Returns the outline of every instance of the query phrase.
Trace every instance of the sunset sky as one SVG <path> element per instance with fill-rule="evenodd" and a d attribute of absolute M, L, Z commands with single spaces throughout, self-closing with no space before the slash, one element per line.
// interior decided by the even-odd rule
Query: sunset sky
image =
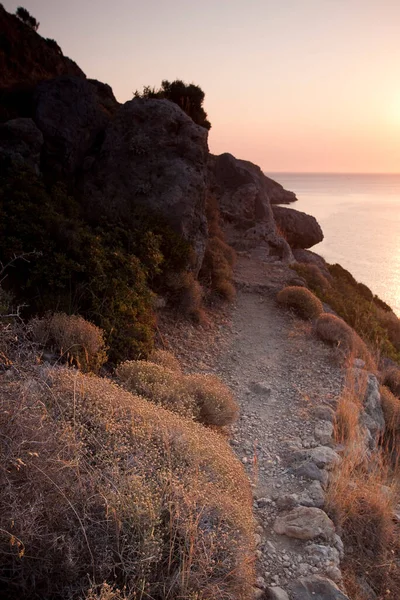
<path fill-rule="evenodd" d="M 74 59 L 89 77 L 110 83 L 119 102 L 131 99 L 133 91 L 147 85 L 158 86 L 162 79 L 180 79 L 200 85 L 206 94 L 205 107 L 212 125 L 209 141 L 210 150 L 215 153 L 228 152 L 257 163 L 267 172 L 287 171 L 330 172 L 400 172 L 400 0 L 140 0 L 23 0 L 17 1 L 3 0 L 4 7 L 12 13 L 21 2 L 40 23 L 39 34 L 57 40 L 66 55 Z"/>

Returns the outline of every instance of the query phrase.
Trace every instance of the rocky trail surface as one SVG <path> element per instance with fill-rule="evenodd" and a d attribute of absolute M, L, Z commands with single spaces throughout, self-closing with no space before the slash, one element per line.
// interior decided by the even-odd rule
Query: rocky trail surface
<path fill-rule="evenodd" d="M 258 524 L 256 530 L 257 586 L 254 590 L 254 598 L 271 598 L 277 600 L 337 600 L 347 598 L 336 585 L 341 583 L 340 560 L 343 548 L 332 522 L 323 510 L 328 472 L 340 459 L 332 447 L 334 409 L 343 385 L 343 374 L 332 351 L 312 336 L 311 327 L 278 307 L 275 300 L 276 292 L 293 277 L 293 271 L 281 263 L 269 264 L 257 257 L 241 256 L 238 260 L 235 278 L 238 292 L 235 305 L 230 313 L 202 333 L 193 331 L 183 339 L 178 328 L 168 330 L 167 341 L 180 357 L 187 369 L 215 373 L 231 387 L 240 405 L 242 415 L 233 430 L 231 445 L 247 470 L 254 492 L 254 513 Z"/>

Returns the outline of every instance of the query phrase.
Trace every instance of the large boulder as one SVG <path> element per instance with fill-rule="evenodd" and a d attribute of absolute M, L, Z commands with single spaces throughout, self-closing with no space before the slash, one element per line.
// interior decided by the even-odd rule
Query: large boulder
<path fill-rule="evenodd" d="M 32 120 L 28 118 L 17 118 L 0 125 L 0 160 L 4 165 L 4 160 L 19 167 L 33 169 L 37 175 L 39 171 L 41 151 L 43 144 L 43 135 Z"/>
<path fill-rule="evenodd" d="M 332 521 L 324 511 L 315 507 L 300 506 L 295 508 L 287 514 L 276 518 L 273 529 L 277 534 L 304 540 L 311 540 L 320 537 L 326 540 L 332 540 L 335 533 L 335 527 Z"/>
<path fill-rule="evenodd" d="M 100 213 L 111 219 L 118 218 L 129 219 L 133 206 L 139 205 L 152 212 L 163 216 L 172 228 L 192 244 L 197 258 L 195 269 L 199 270 L 203 257 L 208 233 L 205 212 L 207 181 L 208 134 L 206 129 L 197 125 L 175 104 L 167 100 L 135 98 L 122 106 L 106 129 L 104 141 L 96 158 L 85 174 L 84 190 L 89 213 L 96 214 Z"/>
<path fill-rule="evenodd" d="M 98 136 L 105 128 L 111 117 L 109 106 L 104 104 L 106 96 L 109 104 L 113 98 L 116 105 L 116 101 L 109 86 L 72 76 L 63 76 L 40 83 L 36 89 L 34 99 L 34 118 L 37 125 L 42 132 L 45 140 L 44 157 L 45 169 L 67 175 L 74 174 L 82 164 L 85 157 L 91 150 L 96 142 Z"/>
<path fill-rule="evenodd" d="M 273 206 L 273 215 L 279 229 L 283 234 L 290 246 L 294 249 L 303 248 L 301 249 L 309 248 L 322 241 L 324 236 L 321 228 L 315 217 L 299 211 L 290 208 L 278 206 Z"/>
<path fill-rule="evenodd" d="M 318 575 L 314 575 L 296 580 L 290 584 L 291 600 L 350 600 L 337 586 L 334 582 L 327 578 Z"/>
<path fill-rule="evenodd" d="M 279 184 L 265 176 L 259 167 L 251 162 L 237 159 L 230 154 L 226 153 L 219 156 L 209 155 L 209 191 L 216 199 L 227 238 L 229 243 L 239 250 L 245 250 L 263 245 L 270 254 L 289 261 L 294 261 L 289 247 L 283 238 L 278 234 L 271 206 L 271 198 L 292 201 L 297 200 L 293 192 L 288 192 Z"/>

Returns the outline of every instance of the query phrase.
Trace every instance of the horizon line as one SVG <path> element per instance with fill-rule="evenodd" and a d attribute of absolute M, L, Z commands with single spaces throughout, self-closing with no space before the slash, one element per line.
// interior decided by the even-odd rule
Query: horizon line
<path fill-rule="evenodd" d="M 393 175 L 400 176 L 400 172 L 371 172 L 343 171 L 286 171 L 267 171 L 263 170 L 264 173 L 280 174 L 303 175 L 365 175 Z"/>

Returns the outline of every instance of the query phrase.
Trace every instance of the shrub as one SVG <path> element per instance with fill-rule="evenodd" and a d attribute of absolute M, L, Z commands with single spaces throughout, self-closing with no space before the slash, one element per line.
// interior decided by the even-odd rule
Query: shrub
<path fill-rule="evenodd" d="M 394 395 L 400 396 L 400 368 L 394 367 L 388 367 L 382 374 L 382 380 L 383 384 L 389 388 Z"/>
<path fill-rule="evenodd" d="M 308 286 L 314 291 L 318 290 L 322 292 L 326 291 L 330 286 L 328 279 L 324 276 L 318 266 L 313 264 L 304 263 L 300 263 L 292 266 L 291 268 L 295 270 L 298 274 L 300 276 L 305 279 Z"/>
<path fill-rule="evenodd" d="M 385 426 L 386 432 L 391 433 L 400 433 L 400 399 L 393 394 L 389 388 L 385 386 L 380 387 L 381 398 L 381 402 L 385 420 Z"/>
<path fill-rule="evenodd" d="M 203 290 L 200 284 L 195 278 L 193 273 L 189 271 L 182 271 L 180 272 L 170 272 L 167 277 L 167 283 L 170 293 L 170 298 L 173 305 L 178 309 L 180 313 L 192 319 L 197 322 L 201 322 L 204 318 L 203 303 Z"/>
<path fill-rule="evenodd" d="M 328 313 L 319 316 L 314 325 L 314 330 L 317 336 L 323 341 L 339 349 L 346 356 L 353 355 L 364 360 L 369 368 L 374 369 L 375 365 L 371 355 L 366 345 L 353 329 L 343 320 L 336 316 Z"/>
<path fill-rule="evenodd" d="M 148 358 L 149 361 L 178 373 L 181 373 L 181 367 L 179 361 L 172 352 L 167 351 L 159 349 L 154 349 L 151 353 Z"/>
<path fill-rule="evenodd" d="M 319 299 L 314 296 L 308 289 L 297 286 L 289 286 L 278 292 L 277 299 L 278 303 L 293 310 L 297 315 L 303 319 L 313 319 L 319 316 L 323 311 L 323 306 Z"/>
<path fill-rule="evenodd" d="M 185 387 L 191 396 L 194 397 L 200 412 L 199 419 L 203 424 L 221 427 L 222 426 L 230 425 L 237 420 L 239 412 L 238 406 L 230 390 L 218 377 L 211 375 L 194 374 L 185 377 Z"/>
<path fill-rule="evenodd" d="M 247 475 L 222 437 L 133 395 L 107 380 L 74 372 L 69 369 L 36 367 L 26 374 L 17 371 L 2 384 L 0 391 L 0 426 L 3 440 L 0 475 L 0 576 L 4 597 L 89 599 L 104 600 L 134 598 L 143 594 L 155 598 L 252 599 L 254 536 L 251 493 Z M 102 589 L 94 588 L 91 582 L 104 582 Z"/>
<path fill-rule="evenodd" d="M 235 289 L 232 283 L 233 275 L 233 267 L 236 257 L 234 250 L 221 238 L 216 236 L 209 238 L 207 245 L 201 270 L 199 275 L 201 279 L 213 291 L 229 302 L 233 301 L 236 294 Z"/>
<path fill-rule="evenodd" d="M 187 84 L 180 80 L 174 80 L 172 83 L 167 80 L 163 80 L 160 89 L 157 90 L 148 86 L 145 86 L 142 93 L 136 91 L 134 95 L 136 97 L 146 98 L 167 99 L 177 104 L 188 116 L 192 118 L 194 122 L 208 130 L 212 127 L 207 118 L 207 114 L 202 106 L 205 98 L 205 94 L 199 86 L 192 84 Z"/>
<path fill-rule="evenodd" d="M 16 11 L 16 14 L 18 18 L 35 31 L 37 31 L 39 27 L 40 23 L 38 23 L 36 19 L 32 16 L 30 14 L 28 10 L 22 7 L 18 7 Z"/>
<path fill-rule="evenodd" d="M 69 363 L 76 366 L 83 371 L 98 371 L 107 359 L 106 349 L 103 331 L 99 328 L 78 315 L 67 315 L 63 313 L 54 313 L 40 319 L 36 317 L 29 322 L 29 330 L 34 341 L 44 348 L 48 349 L 61 357 Z"/>
<path fill-rule="evenodd" d="M 197 420 L 199 416 L 199 410 L 194 396 L 189 393 L 184 384 L 181 374 L 164 366 L 147 361 L 127 361 L 119 365 L 116 371 L 116 375 L 120 382 L 130 391 L 183 416 Z"/>

